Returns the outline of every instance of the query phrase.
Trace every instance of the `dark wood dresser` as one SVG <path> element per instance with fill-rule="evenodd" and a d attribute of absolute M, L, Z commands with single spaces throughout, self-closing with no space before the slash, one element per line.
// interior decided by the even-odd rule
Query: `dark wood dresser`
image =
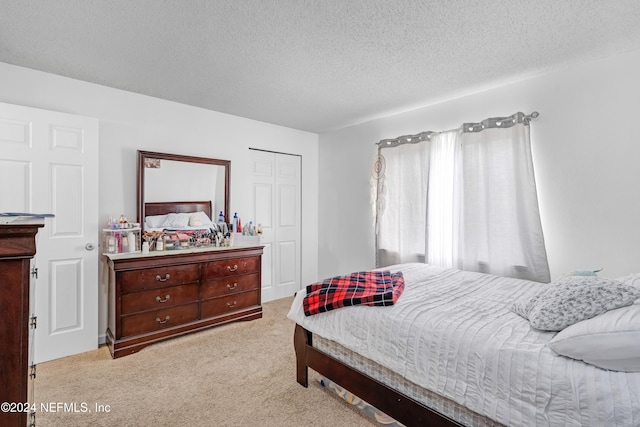
<path fill-rule="evenodd" d="M 148 255 L 136 254 L 106 255 L 109 267 L 109 307 L 107 335 L 106 339 L 112 356 L 116 358 L 136 352 L 148 345 L 180 335 L 239 320 L 252 320 L 262 317 L 261 294 L 261 268 L 262 246 L 183 250 L 152 252 Z"/>
<path fill-rule="evenodd" d="M 0 312 L 2 316 L 0 323 L 0 402 L 7 402 L 11 405 L 16 405 L 0 412 L 0 426 L 27 426 L 29 414 L 23 407 L 27 402 L 32 403 L 29 399 L 30 378 L 29 367 L 29 329 L 30 307 L 29 300 L 31 261 L 36 252 L 36 235 L 42 223 L 16 224 L 0 225 Z"/>

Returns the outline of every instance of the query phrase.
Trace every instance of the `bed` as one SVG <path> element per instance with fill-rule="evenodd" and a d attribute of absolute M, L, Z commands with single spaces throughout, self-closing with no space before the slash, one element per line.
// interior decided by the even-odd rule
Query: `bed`
<path fill-rule="evenodd" d="M 531 327 L 530 323 L 512 310 L 514 301 L 530 298 L 547 285 L 522 280 L 440 268 L 423 264 L 405 264 L 386 268 L 403 273 L 406 286 L 396 305 L 385 307 L 346 307 L 306 317 L 303 309 L 304 289 L 296 295 L 288 317 L 295 322 L 294 342 L 297 364 L 297 382 L 304 386 L 308 386 L 308 367 L 314 370 L 405 425 L 464 426 L 534 425 L 555 426 L 640 425 L 640 372 L 625 372 L 609 370 L 556 354 L 548 345 L 558 333 L 541 331 Z M 640 304 L 629 308 L 640 314 Z"/>
<path fill-rule="evenodd" d="M 186 202 L 155 202 L 145 203 L 145 217 L 163 215 L 171 213 L 183 213 L 204 212 L 210 218 L 212 218 L 212 206 L 211 201 L 190 201 Z"/>
<path fill-rule="evenodd" d="M 143 236 L 153 246 L 158 245 L 157 241 L 160 235 L 165 245 L 164 249 L 181 249 L 213 245 L 215 239 L 212 234 L 213 231 L 219 231 L 219 226 L 212 221 L 212 206 L 211 201 L 183 201 L 181 202 L 155 202 L 145 203 L 144 230 Z"/>
<path fill-rule="evenodd" d="M 145 231 L 162 230 L 186 230 L 209 229 L 214 226 L 212 218 L 212 206 L 211 201 L 186 201 L 184 202 L 153 202 L 144 204 L 145 210 L 144 227 Z M 194 225 L 192 217 L 195 213 L 199 216 L 193 218 L 199 220 Z"/>

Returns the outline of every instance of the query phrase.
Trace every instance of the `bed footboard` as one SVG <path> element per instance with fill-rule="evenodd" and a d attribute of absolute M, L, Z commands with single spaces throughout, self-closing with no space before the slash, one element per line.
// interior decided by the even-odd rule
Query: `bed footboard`
<path fill-rule="evenodd" d="M 345 388 L 355 395 L 407 426 L 462 426 L 460 424 L 405 395 L 390 388 L 377 380 L 362 373 L 342 363 L 336 359 L 312 347 L 312 334 L 296 323 L 294 334 L 294 346 L 296 354 L 296 368 L 297 382 L 304 387 L 308 387 L 308 367 Z"/>

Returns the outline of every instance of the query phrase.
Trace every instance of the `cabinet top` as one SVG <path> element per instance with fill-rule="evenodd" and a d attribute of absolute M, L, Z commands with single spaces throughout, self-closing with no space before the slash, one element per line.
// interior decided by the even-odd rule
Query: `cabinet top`
<path fill-rule="evenodd" d="M 44 222 L 40 221 L 35 223 L 5 224 L 0 224 L 0 257 L 32 257 L 36 252 L 35 237 L 39 228 L 44 226 Z"/>
<path fill-rule="evenodd" d="M 104 254 L 110 266 L 121 265 L 132 265 L 175 264 L 180 264 L 196 262 L 203 262 L 218 259 L 223 259 L 240 256 L 258 255 L 262 255 L 263 244 L 254 246 L 207 247 L 203 248 L 177 249 L 166 251 L 152 251 L 147 254 L 139 252 L 128 252 L 117 254 Z"/>

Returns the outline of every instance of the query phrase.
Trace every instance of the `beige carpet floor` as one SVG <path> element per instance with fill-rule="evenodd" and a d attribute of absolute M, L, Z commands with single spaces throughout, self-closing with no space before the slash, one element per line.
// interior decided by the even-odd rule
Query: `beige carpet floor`
<path fill-rule="evenodd" d="M 106 347 L 89 352 L 39 364 L 34 385 L 36 403 L 46 402 L 56 408 L 55 403 L 75 404 L 79 412 L 68 412 L 60 405 L 61 412 L 45 412 L 38 408 L 36 418 L 37 427 L 60 426 L 360 426 L 371 426 L 377 424 L 319 385 L 319 375 L 310 369 L 309 388 L 301 387 L 295 380 L 295 357 L 293 347 L 293 322 L 285 318 L 293 298 L 287 298 L 264 303 L 264 318 L 248 322 L 239 322 L 188 335 L 150 346 L 135 354 L 112 360 Z M 97 413 L 96 405 L 105 410 Z"/>

